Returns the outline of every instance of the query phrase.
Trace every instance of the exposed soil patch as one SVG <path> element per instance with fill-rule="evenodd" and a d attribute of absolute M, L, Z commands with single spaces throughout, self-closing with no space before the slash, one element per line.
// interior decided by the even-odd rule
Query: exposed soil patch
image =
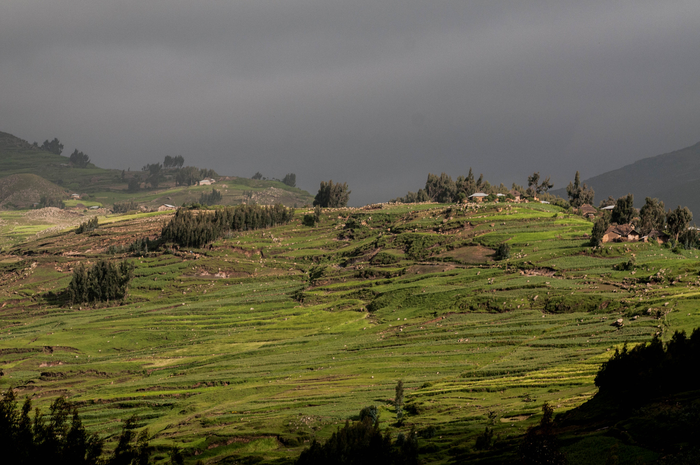
<path fill-rule="evenodd" d="M 494 250 L 480 245 L 476 246 L 472 246 L 462 247 L 442 253 L 438 257 L 450 258 L 465 263 L 473 264 L 478 263 L 493 262 Z"/>

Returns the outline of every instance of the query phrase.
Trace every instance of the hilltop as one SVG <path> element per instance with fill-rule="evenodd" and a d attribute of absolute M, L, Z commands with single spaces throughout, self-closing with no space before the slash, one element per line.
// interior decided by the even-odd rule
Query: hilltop
<path fill-rule="evenodd" d="M 610 196 L 617 198 L 632 193 L 635 198 L 635 207 L 641 207 L 644 203 L 645 196 L 663 200 L 667 209 L 672 209 L 679 205 L 689 207 L 692 212 L 700 212 L 700 142 L 692 146 L 668 153 L 643 159 L 636 162 L 585 180 L 586 184 L 595 189 L 596 203 Z M 562 188 L 551 192 L 566 198 L 566 190 Z"/>
<path fill-rule="evenodd" d="M 648 341 L 656 333 L 666 341 L 675 329 L 690 330 L 700 322 L 698 250 L 676 250 L 648 243 L 613 243 L 592 251 L 587 242 L 593 223 L 553 205 L 492 203 L 459 205 L 425 203 L 322 210 L 316 227 L 301 224 L 309 210 L 297 210 L 290 224 L 228 234 L 201 248 L 164 245 L 144 251 L 129 246 L 158 238 L 173 212 L 99 216 L 100 227 L 89 233 L 64 232 L 21 243 L 0 258 L 0 391 L 10 386 L 44 406 L 61 393 L 78 404 L 88 428 L 112 439 L 124 420 L 137 413 L 140 426 L 147 426 L 160 452 L 173 445 L 183 448 L 187 463 L 290 463 L 313 438 L 324 440 L 348 419 L 356 419 L 361 408 L 375 404 L 382 426 L 394 437 L 415 427 L 419 434 L 419 453 L 425 463 L 507 463 L 516 460 L 517 445 L 527 428 L 539 421 L 542 402 L 549 402 L 559 414 L 581 405 L 595 394 L 594 375 L 616 347 Z M 128 259 L 136 268 L 125 300 L 91 305 L 68 305 L 63 294 L 78 263 L 92 264 L 101 259 L 115 263 Z M 655 458 L 655 453 L 611 433 L 604 438 L 607 447 Z M 571 464 L 579 464 L 598 443 L 565 443 Z M 406 388 L 403 423 L 397 423 L 393 389 L 401 378 Z M 474 443 L 487 426 L 494 429 L 497 446 L 479 452 Z M 510 258 L 500 261 L 495 253 L 501 244 L 510 245 Z"/>
<path fill-rule="evenodd" d="M 0 178 L 0 208 L 8 206 L 25 209 L 31 208 L 34 203 L 39 203 L 41 196 L 61 198 L 67 198 L 66 191 L 59 186 L 37 175 L 28 173 L 26 174 L 15 174 Z"/>
<path fill-rule="evenodd" d="M 100 168 L 91 163 L 84 168 L 79 168 L 69 165 L 69 158 L 42 149 L 11 134 L 0 132 L 0 172 L 3 176 L 16 175 L 35 175 L 53 183 L 66 191 L 62 198 L 68 199 L 68 193 L 82 194 L 81 202 L 69 201 L 67 206 L 74 206 L 79 203 L 85 206 L 110 206 L 115 202 L 127 201 L 131 200 L 148 209 L 155 209 L 164 204 L 180 205 L 199 201 L 202 194 L 211 193 L 212 189 L 216 189 L 222 193 L 221 205 L 231 205 L 245 203 L 271 204 L 282 203 L 289 206 L 311 204 L 314 197 L 304 190 L 289 186 L 279 181 L 246 179 L 234 176 L 216 176 L 219 182 L 209 186 L 187 185 L 177 185 L 174 170 L 164 170 L 161 181 L 157 188 L 146 187 L 143 181 L 137 190 L 128 190 L 129 181 L 136 177 L 145 178 L 145 172 Z M 15 198 L 20 198 L 20 192 L 7 188 L 4 196 L 15 194 Z M 20 207 L 31 206 L 29 202 L 10 202 Z M 21 184 L 11 184 L 19 188 Z"/>

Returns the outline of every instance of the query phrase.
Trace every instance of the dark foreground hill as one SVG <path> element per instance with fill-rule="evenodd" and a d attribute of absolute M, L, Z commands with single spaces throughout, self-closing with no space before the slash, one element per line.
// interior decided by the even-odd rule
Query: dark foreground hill
<path fill-rule="evenodd" d="M 679 205 L 688 207 L 694 212 L 700 212 L 700 155 L 700 143 L 672 152 L 640 160 L 636 162 L 583 181 L 594 188 L 597 202 L 611 196 L 617 198 L 630 193 L 634 194 L 635 200 L 635 206 L 640 207 L 644 202 L 646 196 L 658 198 L 664 202 L 667 208 L 674 208 Z M 566 190 L 562 188 L 552 192 L 566 198 Z"/>

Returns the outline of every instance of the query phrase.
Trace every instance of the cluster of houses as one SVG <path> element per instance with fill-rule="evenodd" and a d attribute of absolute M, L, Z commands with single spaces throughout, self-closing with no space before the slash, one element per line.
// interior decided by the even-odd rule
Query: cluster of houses
<path fill-rule="evenodd" d="M 475 202 L 480 202 L 484 201 L 484 199 L 490 195 L 482 192 L 478 192 L 473 194 L 468 197 L 469 200 Z M 508 201 L 517 202 L 521 202 L 521 195 L 517 190 L 512 190 L 508 193 L 514 198 Z M 506 197 L 508 194 L 498 193 L 495 195 L 498 197 Z M 526 202 L 528 200 L 523 200 Z"/>
<path fill-rule="evenodd" d="M 670 236 L 661 231 L 653 230 L 644 236 L 633 224 L 613 224 L 608 227 L 603 236 L 602 243 L 617 242 L 650 242 L 654 241 L 660 244 L 668 242 Z M 591 219 L 602 215 L 606 212 L 614 209 L 613 205 L 603 207 L 599 210 L 589 204 L 585 204 L 574 210 L 584 217 Z"/>

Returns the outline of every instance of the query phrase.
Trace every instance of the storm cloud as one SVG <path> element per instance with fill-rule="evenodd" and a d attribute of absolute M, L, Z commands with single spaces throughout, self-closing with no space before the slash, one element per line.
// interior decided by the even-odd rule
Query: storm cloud
<path fill-rule="evenodd" d="M 552 177 L 557 188 L 567 183 L 579 169 L 584 179 L 640 159 L 687 146 L 700 141 L 700 2 L 530 2 L 265 0 L 237 1 L 10 1 L 0 6 L 0 130 L 35 142 L 58 136 L 69 152 L 78 147 L 102 167 L 138 169 L 167 155 L 184 155 L 186 163 L 215 169 L 218 173 L 248 177 L 257 171 L 277 179 L 294 171 L 299 186 L 315 193 L 321 180 L 346 181 L 351 186 L 351 204 L 384 201 L 422 187 L 428 172 L 464 175 L 470 166 L 494 183 L 524 183 L 533 170 Z"/>

